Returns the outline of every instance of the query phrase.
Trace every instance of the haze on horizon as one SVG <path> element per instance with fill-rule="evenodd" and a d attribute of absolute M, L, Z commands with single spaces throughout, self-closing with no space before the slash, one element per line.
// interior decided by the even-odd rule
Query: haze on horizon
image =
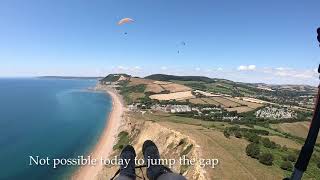
<path fill-rule="evenodd" d="M 235 1 L 199 0 L 201 1 L 165 0 L 149 1 L 145 0 L 129 1 L 121 0 L 65 1 L 61 0 L 53 1 L 46 0 L 42 1 L 32 0 L 28 1 L 4 0 L 0 2 L 0 77 L 16 77 L 52 75 L 59 76 L 104 76 L 110 73 L 127 73 L 136 76 L 144 76 L 156 73 L 180 75 L 199 75 L 245 82 L 259 82 L 281 84 L 303 84 L 318 85 L 318 76 L 316 69 L 320 61 L 320 50 L 316 38 L 316 28 L 320 26 L 318 9 L 320 2 L 316 0 L 304 2 L 296 0 L 290 1 L 257 1 L 251 0 Z M 118 26 L 118 21 L 126 16 L 135 19 L 134 23 Z"/>

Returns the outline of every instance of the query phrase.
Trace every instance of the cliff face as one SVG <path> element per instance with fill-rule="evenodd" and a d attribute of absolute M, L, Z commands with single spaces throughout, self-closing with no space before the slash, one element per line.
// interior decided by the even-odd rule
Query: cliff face
<path fill-rule="evenodd" d="M 198 149 L 199 146 L 195 143 L 195 141 L 184 135 L 179 132 L 173 130 L 163 126 L 155 122 L 138 120 L 136 119 L 128 113 L 124 117 L 125 120 L 119 132 L 124 131 L 128 132 L 130 137 L 130 142 L 134 147 L 136 151 L 138 160 L 143 158 L 141 150 L 144 141 L 149 139 L 155 142 L 159 149 L 160 153 L 162 159 L 173 159 L 177 162 L 171 167 L 171 170 L 177 173 L 181 173 L 188 179 L 205 179 L 205 170 L 198 164 L 191 166 L 184 165 L 180 165 L 179 158 L 184 155 L 189 159 L 199 159 L 200 155 L 200 151 Z M 108 167 L 106 166 L 101 173 L 99 177 L 101 179 L 111 178 L 118 169 L 120 167 Z M 120 154 L 120 151 L 116 150 L 113 153 L 112 157 Z M 136 173 L 141 177 L 141 171 L 138 169 L 136 169 Z"/>

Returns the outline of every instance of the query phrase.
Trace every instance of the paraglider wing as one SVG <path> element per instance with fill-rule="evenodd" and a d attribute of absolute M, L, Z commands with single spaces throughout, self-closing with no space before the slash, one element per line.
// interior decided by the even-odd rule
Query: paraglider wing
<path fill-rule="evenodd" d="M 118 23 L 118 25 L 122 25 L 127 23 L 131 23 L 135 21 L 134 20 L 130 18 L 125 18 L 121 19 Z"/>

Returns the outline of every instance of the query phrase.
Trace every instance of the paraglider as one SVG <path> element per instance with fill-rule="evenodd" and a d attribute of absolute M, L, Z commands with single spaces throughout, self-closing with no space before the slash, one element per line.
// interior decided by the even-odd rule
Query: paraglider
<path fill-rule="evenodd" d="M 118 20 L 118 25 L 123 25 L 128 23 L 132 23 L 135 21 L 131 18 L 125 18 L 121 19 L 119 22 Z"/>
<path fill-rule="evenodd" d="M 181 48 L 182 50 L 182 47 L 186 46 L 186 42 L 182 41 L 181 41 L 178 46 L 179 51 L 178 49 L 177 53 L 180 54 Z"/>
<path fill-rule="evenodd" d="M 120 26 L 130 23 L 136 22 L 131 18 L 124 18 L 120 20 L 119 20 L 117 24 Z M 127 35 L 129 33 L 125 32 L 124 31 L 124 35 Z"/>

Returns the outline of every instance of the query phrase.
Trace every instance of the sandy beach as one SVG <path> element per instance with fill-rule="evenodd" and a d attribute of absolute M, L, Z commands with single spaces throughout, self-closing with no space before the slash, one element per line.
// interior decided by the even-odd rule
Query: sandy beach
<path fill-rule="evenodd" d="M 111 89 L 104 89 L 106 88 L 102 89 L 107 92 L 112 98 L 112 110 L 109 115 L 109 117 L 105 120 L 107 121 L 106 126 L 98 142 L 94 148 L 90 155 L 92 159 L 97 159 L 98 163 L 101 157 L 107 158 L 110 154 L 112 152 L 113 144 L 115 143 L 117 134 L 118 134 L 118 130 L 121 123 L 122 116 L 124 108 L 121 99 L 118 94 Z M 103 167 L 103 164 L 99 163 L 96 164 L 98 165 L 92 166 L 88 166 L 90 165 L 80 167 L 73 176 L 72 179 L 77 180 L 90 180 L 97 179 L 97 176 Z"/>

